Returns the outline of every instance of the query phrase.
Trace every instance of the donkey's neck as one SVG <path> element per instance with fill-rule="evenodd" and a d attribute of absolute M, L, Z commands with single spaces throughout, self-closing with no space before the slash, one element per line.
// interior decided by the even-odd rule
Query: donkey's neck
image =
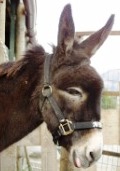
<path fill-rule="evenodd" d="M 39 109 L 39 88 L 42 77 L 43 69 L 44 58 L 44 54 L 41 51 L 40 47 L 36 47 L 32 50 L 28 51 L 23 59 L 19 61 L 14 63 L 2 64 L 0 68 L 1 69 L 0 78 L 0 132 L 0 151 L 4 150 L 5 148 L 24 137 L 25 136 L 37 127 L 43 122 L 43 119 L 41 113 Z"/>

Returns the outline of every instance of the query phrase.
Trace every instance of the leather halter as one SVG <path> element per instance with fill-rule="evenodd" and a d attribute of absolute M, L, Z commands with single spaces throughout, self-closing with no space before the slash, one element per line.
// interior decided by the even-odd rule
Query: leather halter
<path fill-rule="evenodd" d="M 53 55 L 47 55 L 45 59 L 44 66 L 44 82 L 42 90 L 43 100 L 42 105 L 41 109 L 42 108 L 46 100 L 48 100 L 50 104 L 53 109 L 56 116 L 59 122 L 59 125 L 57 129 L 53 134 L 52 132 L 54 142 L 57 143 L 58 139 L 62 136 L 66 136 L 71 134 L 76 130 L 92 129 L 95 128 L 102 129 L 102 125 L 101 122 L 96 121 L 82 122 L 73 122 L 64 117 L 64 114 L 59 107 L 54 97 L 53 96 L 53 89 L 51 84 L 50 83 L 50 64 L 52 56 Z"/>

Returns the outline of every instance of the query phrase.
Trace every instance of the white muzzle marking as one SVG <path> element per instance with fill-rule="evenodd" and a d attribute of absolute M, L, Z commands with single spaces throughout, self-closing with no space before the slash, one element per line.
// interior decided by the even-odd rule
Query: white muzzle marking
<path fill-rule="evenodd" d="M 102 132 L 101 130 L 93 129 L 91 130 L 89 130 L 88 133 L 87 133 L 80 138 L 81 139 L 76 142 L 73 142 L 73 145 L 70 150 L 70 160 L 75 166 L 79 168 L 81 167 L 86 168 L 90 166 L 100 158 L 102 153 L 103 143 L 103 139 Z M 74 133 L 77 134 L 77 133 L 78 132 Z"/>

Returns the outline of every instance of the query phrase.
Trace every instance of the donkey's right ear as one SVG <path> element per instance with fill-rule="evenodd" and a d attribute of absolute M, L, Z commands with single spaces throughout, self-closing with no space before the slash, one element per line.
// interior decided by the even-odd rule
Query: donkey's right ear
<path fill-rule="evenodd" d="M 73 17 L 72 19 L 71 5 L 69 4 L 67 4 L 64 8 L 61 14 L 59 23 L 58 34 L 58 49 L 59 47 L 61 51 L 65 53 L 71 50 L 73 45 L 74 39 L 75 30 L 74 26 Z"/>
<path fill-rule="evenodd" d="M 89 37 L 80 44 L 80 48 L 84 49 L 85 53 L 90 57 L 96 53 L 96 52 L 101 46 L 105 41 L 109 35 L 111 31 L 112 27 L 114 23 L 114 14 L 112 14 L 108 20 L 104 27 L 103 27 L 99 30 L 91 35 L 89 36 L 91 37 Z"/>

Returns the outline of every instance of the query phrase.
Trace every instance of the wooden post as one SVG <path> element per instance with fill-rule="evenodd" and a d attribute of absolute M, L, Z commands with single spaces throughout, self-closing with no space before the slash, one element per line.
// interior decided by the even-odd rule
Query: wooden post
<path fill-rule="evenodd" d="M 29 157 L 28 153 L 27 148 L 28 147 L 24 146 L 24 149 L 26 160 L 28 167 L 28 171 L 32 171 L 32 167 L 31 166 Z"/>
<path fill-rule="evenodd" d="M 0 3 L 0 63 L 2 63 L 6 61 L 8 57 L 7 54 L 7 52 L 5 44 L 5 25 L 6 11 L 6 0 L 1 0 Z"/>
<path fill-rule="evenodd" d="M 25 21 L 24 7 L 23 3 L 19 3 L 17 10 L 17 19 L 16 23 L 17 21 L 16 30 L 16 59 L 20 59 L 22 54 L 23 54 L 23 53 L 25 49 L 26 45 L 25 30 L 26 32 Z"/>
<path fill-rule="evenodd" d="M 42 165 L 42 171 L 55 171 L 59 170 L 57 168 L 57 152 L 56 147 L 53 142 L 52 139 L 52 138 L 46 127 L 45 122 L 41 127 L 41 143 L 42 151 L 41 155 Z"/>
<path fill-rule="evenodd" d="M 18 146 L 17 149 L 17 159 L 16 157 L 17 162 L 16 160 L 17 166 L 17 171 L 22 171 L 23 164 L 24 158 L 24 150 L 23 146 Z"/>
<path fill-rule="evenodd" d="M 61 148 L 61 153 L 60 166 L 60 171 L 79 171 L 77 170 L 81 171 L 82 170 L 75 167 L 74 166 L 69 160 L 69 155 L 65 148 Z"/>
<path fill-rule="evenodd" d="M 70 163 L 68 157 L 68 152 L 64 149 L 66 148 L 61 148 L 61 152 L 60 165 L 60 171 L 73 171 L 73 167 Z"/>
<path fill-rule="evenodd" d="M 5 25 L 6 11 L 6 0 L 0 0 L 0 38 L 3 43 L 5 42 Z"/>
<path fill-rule="evenodd" d="M 119 115 L 118 113 L 119 117 L 119 146 L 120 144 L 120 81 L 118 82 L 119 86 L 119 97 L 118 95 L 119 103 L 118 101 L 119 104 L 119 108 L 118 106 L 119 110 L 118 108 L 119 112 Z"/>
<path fill-rule="evenodd" d="M 15 56 L 15 20 L 16 6 L 16 2 L 12 0 L 11 3 L 11 14 L 10 21 L 11 19 L 10 28 L 10 44 L 9 59 L 11 61 L 13 61 Z"/>

